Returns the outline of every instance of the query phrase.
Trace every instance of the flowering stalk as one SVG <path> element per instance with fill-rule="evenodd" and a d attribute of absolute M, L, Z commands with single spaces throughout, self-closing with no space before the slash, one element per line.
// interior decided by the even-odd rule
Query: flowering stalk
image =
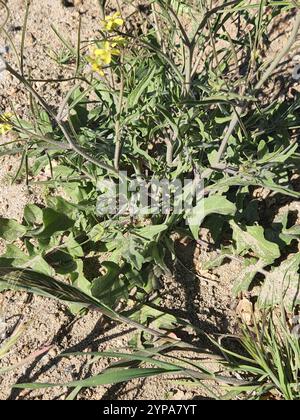
<path fill-rule="evenodd" d="M 119 48 L 124 44 L 125 40 L 122 36 L 114 36 L 106 40 L 97 43 L 95 47 L 91 49 L 90 55 L 86 57 L 91 66 L 92 71 L 103 77 L 105 76 L 104 67 L 110 65 L 114 56 L 119 56 L 121 53 Z M 114 31 L 123 25 L 124 21 L 121 17 L 120 13 L 118 11 L 112 15 L 105 17 L 101 22 L 104 32 L 110 33 Z"/>
<path fill-rule="evenodd" d="M 116 12 L 111 15 L 107 16 L 102 21 L 102 23 L 103 29 L 108 32 L 110 32 L 114 31 L 120 27 L 122 27 L 124 23 L 124 21 L 122 18 L 120 13 L 118 12 Z"/>

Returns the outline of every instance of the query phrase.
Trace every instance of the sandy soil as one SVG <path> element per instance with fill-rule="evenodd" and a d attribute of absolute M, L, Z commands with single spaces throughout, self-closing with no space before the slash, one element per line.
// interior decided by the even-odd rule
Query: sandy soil
<path fill-rule="evenodd" d="M 59 303 L 38 297 L 33 297 L 32 301 L 28 301 L 26 294 L 7 292 L 2 295 L 0 303 L 0 319 L 6 323 L 8 336 L 20 318 L 29 323 L 28 328 L 7 359 L 3 360 L 0 366 L 18 362 L 37 350 L 47 345 L 53 346 L 49 353 L 28 365 L 0 378 L 0 399 L 64 399 L 67 394 L 67 389 L 62 387 L 44 391 L 19 391 L 10 388 L 15 382 L 65 382 L 82 378 L 99 372 L 107 366 L 108 362 L 102 360 L 89 367 L 85 359 L 54 359 L 57 355 L 65 351 L 99 351 L 126 348 L 134 333 L 128 326 L 116 325 L 92 312 L 80 318 L 74 317 L 67 308 Z M 213 257 L 204 251 L 196 253 L 187 250 L 188 244 L 184 244 L 181 251 L 184 264 L 178 264 L 173 277 L 164 279 L 163 303 L 182 317 L 206 332 L 218 333 L 235 332 L 237 327 L 237 319 L 231 294 L 232 283 L 240 271 L 240 263 L 234 262 L 221 266 L 207 281 L 194 275 L 188 270 L 201 260 Z M 49 28 L 52 23 L 72 42 L 76 44 L 76 28 L 78 24 L 78 12 L 82 17 L 82 31 L 84 37 L 91 37 L 98 27 L 99 14 L 96 0 L 76 2 L 77 7 L 63 7 L 61 0 L 32 0 L 26 40 L 25 63 L 31 69 L 33 77 L 54 78 L 61 76 L 61 71 L 45 54 L 49 47 L 59 50 L 59 42 Z M 152 380 L 135 381 L 119 386 L 107 386 L 81 391 L 78 399 L 190 399 L 203 397 L 201 390 L 187 390 L 166 377 Z M 20 158 L 6 157 L 0 159 L 0 216 L 21 219 L 24 206 L 39 199 L 39 192 L 28 189 L 24 183 L 10 185 Z M 0 85 L 0 104 L 1 112 L 9 109 L 11 99 L 19 112 L 26 112 L 24 105 L 27 101 L 27 96 L 12 79 L 7 78 L 4 85 Z M 12 12 L 9 23 L 9 32 L 17 47 L 20 47 L 22 23 L 25 9 L 23 0 L 6 0 Z M 64 85 L 48 85 L 39 82 L 38 90 L 56 105 L 56 94 L 64 94 Z M 199 337 L 191 336 L 192 342 L 199 343 Z M 4 244 L 0 242 L 0 255 L 4 249 Z"/>

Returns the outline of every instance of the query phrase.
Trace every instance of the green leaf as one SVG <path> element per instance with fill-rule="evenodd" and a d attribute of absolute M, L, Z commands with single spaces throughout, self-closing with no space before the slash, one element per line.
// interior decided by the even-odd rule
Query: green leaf
<path fill-rule="evenodd" d="M 202 223 L 207 216 L 211 214 L 230 215 L 234 215 L 236 211 L 236 205 L 228 200 L 225 196 L 219 195 L 213 195 L 207 198 L 203 198 L 192 210 L 188 216 L 188 221 L 190 229 L 195 239 L 199 239 L 199 228 Z"/>
<path fill-rule="evenodd" d="M 96 387 L 102 385 L 115 384 L 129 381 L 134 379 L 141 378 L 145 378 L 159 375 L 165 373 L 170 373 L 170 371 L 162 368 L 133 368 L 131 369 L 113 370 L 105 372 L 103 374 L 92 377 L 82 380 L 66 383 L 60 384 L 38 383 L 18 384 L 13 387 L 23 389 L 35 389 L 50 388 L 59 386 L 66 387 Z M 174 368 L 173 372 L 178 372 L 182 369 L 178 368 Z"/>
<path fill-rule="evenodd" d="M 103 237 L 105 233 L 104 227 L 100 224 L 98 224 L 94 226 L 88 234 L 88 235 L 91 240 L 91 241 L 96 242 L 100 241 Z"/>
<path fill-rule="evenodd" d="M 28 264 L 27 267 L 30 265 L 30 268 L 35 271 L 47 275 L 51 276 L 55 274 L 55 272 L 52 268 L 44 259 L 41 255 L 38 255 L 32 259 Z"/>
<path fill-rule="evenodd" d="M 136 137 L 134 137 L 133 140 L 133 148 L 134 152 L 138 155 L 140 155 L 146 159 L 148 163 L 152 166 L 155 166 L 156 162 L 156 160 L 149 155 L 146 151 L 142 149 L 139 145 Z"/>
<path fill-rule="evenodd" d="M 221 178 L 220 181 L 215 182 L 214 184 L 208 187 L 208 190 L 213 191 L 218 191 L 223 188 L 227 188 L 231 186 L 237 187 L 238 185 L 243 186 L 259 186 L 264 187 L 281 194 L 297 198 L 300 199 L 300 192 L 294 191 L 290 188 L 279 185 L 276 184 L 273 180 L 251 175 L 252 174 L 247 174 L 247 177 L 241 175 L 229 176 Z"/>
<path fill-rule="evenodd" d="M 208 159 L 211 166 L 213 166 L 216 162 L 218 154 L 218 151 L 216 150 L 211 151 L 208 155 Z"/>
<path fill-rule="evenodd" d="M 52 237 L 55 233 L 68 231 L 74 224 L 74 221 L 64 214 L 63 213 L 59 213 L 54 210 L 50 208 L 45 208 L 47 209 L 43 209 L 43 219 L 44 229 L 37 235 L 39 239 L 47 239 Z"/>
<path fill-rule="evenodd" d="M 76 271 L 77 267 L 76 263 L 73 257 L 65 250 L 62 250 L 58 249 L 54 251 L 45 256 L 45 259 L 50 266 L 59 274 L 63 275 L 73 273 L 71 272 Z"/>
<path fill-rule="evenodd" d="M 204 207 L 205 217 L 210 214 L 215 213 L 215 214 L 228 215 L 234 215 L 236 210 L 236 208 L 235 204 L 231 202 L 223 196 L 213 195 L 209 197 L 204 199 Z"/>
<path fill-rule="evenodd" d="M 297 143 L 289 145 L 284 151 L 283 147 L 279 148 L 279 149 L 272 153 L 267 153 L 258 161 L 260 164 L 270 162 L 284 163 L 285 162 L 296 152 L 299 146 Z"/>
<path fill-rule="evenodd" d="M 159 354 L 160 347 L 157 347 L 152 351 L 148 353 L 146 351 L 144 356 L 142 352 L 126 353 L 115 351 L 110 351 L 92 352 L 86 353 L 88 352 L 78 352 L 64 353 L 57 356 L 61 358 L 70 357 L 92 357 L 93 361 L 97 361 L 99 357 L 100 358 L 116 358 L 128 360 L 130 362 L 135 362 L 137 361 L 146 362 L 156 367 L 162 368 L 167 370 L 171 372 L 178 369 L 178 366 L 171 363 L 160 360 L 153 358 L 156 353 Z M 123 360 L 121 363 L 123 364 Z"/>
<path fill-rule="evenodd" d="M 84 257 L 84 253 L 82 248 L 80 244 L 75 240 L 73 233 L 71 233 L 67 239 L 66 242 L 66 244 L 68 251 L 72 257 Z"/>
<path fill-rule="evenodd" d="M 24 210 L 24 218 L 26 222 L 30 225 L 41 224 L 43 221 L 43 211 L 39 207 L 34 204 L 27 204 Z"/>
<path fill-rule="evenodd" d="M 256 255 L 259 258 L 266 264 L 264 265 L 272 264 L 281 255 L 279 246 L 275 243 L 269 241 L 265 239 L 264 230 L 262 226 L 246 226 L 244 229 L 246 230 L 241 229 L 233 220 L 230 223 L 233 230 L 233 238 L 236 243 L 237 251 L 240 254 L 251 249 Z"/>
<path fill-rule="evenodd" d="M 52 196 L 47 198 L 47 203 L 48 207 L 52 208 L 58 212 L 59 213 L 66 214 L 71 218 L 73 219 L 77 217 L 78 209 L 79 208 L 75 205 L 66 200 L 62 197 L 56 196 Z"/>
<path fill-rule="evenodd" d="M 210 270 L 214 268 L 219 267 L 223 264 L 225 259 L 226 259 L 228 254 L 221 254 L 211 260 L 206 261 L 208 262 L 203 262 L 203 269 L 206 270 Z"/>
<path fill-rule="evenodd" d="M 142 268 L 145 261 L 145 257 L 144 255 L 145 249 L 145 245 L 138 240 L 138 238 L 130 237 L 126 244 L 123 245 L 121 256 L 123 258 L 133 267 L 137 270 L 140 271 Z"/>
<path fill-rule="evenodd" d="M 156 72 L 156 67 L 152 67 L 154 68 L 150 68 L 149 72 L 147 74 L 140 82 L 137 86 L 128 96 L 128 107 L 131 108 L 137 105 L 138 102 L 141 97 L 148 87 L 152 80 Z"/>
<path fill-rule="evenodd" d="M 5 241 L 12 242 L 21 237 L 25 235 L 27 231 L 27 228 L 16 221 L 12 219 L 0 218 L 0 238 L 4 239 Z"/>
<path fill-rule="evenodd" d="M 266 264 L 260 260 L 258 262 L 252 263 L 253 259 L 251 261 L 247 260 L 245 264 L 246 266 L 240 273 L 234 283 L 233 290 L 234 297 L 235 296 L 244 291 L 248 291 L 258 271 L 263 269 L 264 268 Z"/>
<path fill-rule="evenodd" d="M 283 262 L 282 262 L 280 266 L 275 268 L 267 275 L 259 296 L 258 303 L 261 308 L 274 307 L 275 305 L 283 303 L 286 309 L 291 312 L 300 302 L 300 277 L 298 272 L 300 264 L 300 253 L 292 256 Z"/>
<path fill-rule="evenodd" d="M 288 229 L 284 230 L 283 229 L 283 233 L 284 235 L 300 237 L 300 227 L 299 225 L 295 225 Z"/>
<path fill-rule="evenodd" d="M 53 275 L 54 271 L 46 262 L 41 255 L 28 256 L 16 246 L 11 244 L 7 246 L 6 251 L 4 255 L 0 259 L 0 267 L 30 268 L 37 272 L 42 273 L 48 275 Z"/>
<path fill-rule="evenodd" d="M 113 293 L 113 286 L 120 285 L 119 281 L 118 281 L 121 269 L 118 265 L 112 262 L 106 261 L 101 264 L 107 269 L 107 274 L 94 280 L 91 287 L 92 295 L 98 299 L 103 299 L 103 295 Z"/>
<path fill-rule="evenodd" d="M 30 259 L 30 257 L 23 252 L 20 248 L 12 244 L 8 244 L 6 247 L 6 252 L 1 256 L 0 261 L 0 266 L 6 266 L 19 267 L 25 265 L 23 264 L 27 264 Z"/>
<path fill-rule="evenodd" d="M 168 226 L 166 225 L 151 225 L 138 229 L 135 230 L 135 231 L 139 236 L 144 238 L 148 240 L 152 240 L 158 235 L 168 229 Z"/>
<path fill-rule="evenodd" d="M 131 318 L 144 325 L 150 325 L 155 328 L 159 329 L 172 330 L 178 324 L 177 319 L 175 316 L 158 310 L 152 307 L 146 305 L 141 308 L 141 310 L 134 313 Z M 157 307 L 160 305 L 160 300 L 156 300 L 158 301 L 154 302 Z"/>
<path fill-rule="evenodd" d="M 35 272 L 31 270 L 7 267 L 0 267 L 0 287 L 4 290 L 20 290 L 37 294 L 43 296 L 57 299 L 63 301 L 73 303 L 80 303 L 86 307 L 93 306 L 99 309 L 100 312 L 113 319 L 119 320 L 119 315 L 108 307 L 89 295 L 75 287 L 57 280 L 51 276 Z"/>
<path fill-rule="evenodd" d="M 70 278 L 71 276 L 72 283 L 74 286 L 81 290 L 85 293 L 89 295 L 91 295 L 91 284 L 87 278 L 85 277 L 84 270 L 84 265 L 82 260 L 77 258 L 76 262 L 77 266 L 77 270 L 71 273 Z"/>

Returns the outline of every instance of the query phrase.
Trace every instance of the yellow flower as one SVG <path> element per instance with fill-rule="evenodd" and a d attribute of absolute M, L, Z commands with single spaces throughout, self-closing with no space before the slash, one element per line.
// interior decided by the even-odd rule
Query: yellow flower
<path fill-rule="evenodd" d="M 0 134 L 3 135 L 12 129 L 14 127 L 10 124 L 10 120 L 12 116 L 12 114 L 8 113 L 4 113 L 6 114 L 0 115 Z"/>
<path fill-rule="evenodd" d="M 95 48 L 93 52 L 94 55 L 97 60 L 101 62 L 105 65 L 109 65 L 111 63 L 112 59 L 112 55 L 109 43 L 108 42 L 104 42 L 103 48 Z"/>
<path fill-rule="evenodd" d="M 93 62 L 92 65 L 92 70 L 97 73 L 98 73 L 102 78 L 105 74 L 102 68 L 97 62 Z"/>
<path fill-rule="evenodd" d="M 99 75 L 99 76 L 103 77 L 105 73 L 104 72 L 101 63 L 100 64 L 99 59 L 98 61 L 92 53 L 91 55 L 87 56 L 87 59 L 90 64 L 92 69 L 94 73 L 98 73 Z"/>
<path fill-rule="evenodd" d="M 112 55 L 110 51 L 111 50 L 100 49 L 98 49 L 94 51 L 95 55 L 98 59 L 99 60 L 105 65 L 109 65 L 111 63 L 112 59 Z"/>
<path fill-rule="evenodd" d="M 98 73 L 102 78 L 105 74 L 101 65 L 96 59 L 91 56 L 88 56 L 87 59 L 89 62 L 91 66 L 93 72 Z"/>
<path fill-rule="evenodd" d="M 120 13 L 118 12 L 117 12 L 112 15 L 108 16 L 106 16 L 104 20 L 101 22 L 105 30 L 109 32 L 115 30 L 124 24 L 124 20 L 122 18 Z"/>
<path fill-rule="evenodd" d="M 123 41 L 123 37 L 114 37 L 113 43 L 108 40 L 101 42 L 98 46 L 93 48 L 90 52 L 90 54 L 87 59 L 91 65 L 93 71 L 98 73 L 99 75 L 104 76 L 103 66 L 107 66 L 111 64 L 113 56 L 119 56 L 121 53 L 119 49 L 115 48 L 119 42 Z"/>
<path fill-rule="evenodd" d="M 124 46 L 126 42 L 126 39 L 124 37 L 120 36 L 115 36 L 111 38 L 110 39 L 111 45 L 113 48 L 119 46 Z"/>
<path fill-rule="evenodd" d="M 112 48 L 112 44 L 108 41 L 104 41 L 102 44 L 102 48 L 95 48 L 92 52 L 92 56 L 96 61 L 102 65 L 108 65 L 111 63 L 113 55 L 114 56 L 119 56 L 121 51 L 115 48 Z"/>

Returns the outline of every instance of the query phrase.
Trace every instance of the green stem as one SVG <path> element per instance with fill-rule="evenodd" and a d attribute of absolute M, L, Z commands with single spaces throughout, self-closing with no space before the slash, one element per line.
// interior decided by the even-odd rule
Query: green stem
<path fill-rule="evenodd" d="M 297 15 L 292 33 L 286 45 L 272 62 L 261 78 L 255 86 L 253 90 L 254 92 L 260 89 L 271 75 L 279 64 L 285 55 L 289 52 L 295 41 L 299 31 L 300 27 L 300 11 Z M 231 122 L 226 131 L 218 152 L 215 163 L 217 165 L 219 164 L 224 153 L 226 151 L 228 142 L 236 127 L 239 121 L 239 114 L 241 114 L 243 110 L 243 107 L 238 107 L 240 108 L 235 109 L 232 117 Z"/>
<path fill-rule="evenodd" d="M 102 169 L 107 171 L 118 178 L 119 178 L 119 174 L 117 170 L 113 167 L 107 164 L 100 161 L 87 153 L 79 146 L 74 141 L 66 127 L 66 124 L 57 118 L 57 117 L 45 101 L 35 90 L 27 80 L 23 76 L 13 69 L 10 65 L 6 63 L 6 70 L 22 83 L 26 88 L 35 98 L 61 130 L 70 147 L 77 153 L 89 162 L 94 164 Z"/>
<path fill-rule="evenodd" d="M 124 93 L 125 83 L 125 79 L 123 67 L 123 57 L 122 55 L 121 62 L 121 77 L 120 88 L 119 99 L 118 103 L 116 120 L 115 127 L 115 147 L 114 162 L 114 166 L 117 171 L 119 171 L 120 160 L 122 148 L 121 129 L 121 117 L 123 106 Z"/>
<path fill-rule="evenodd" d="M 99 5 L 100 9 L 100 13 L 101 19 L 104 19 L 105 17 L 105 11 L 106 1 L 108 0 L 98 0 Z"/>
<path fill-rule="evenodd" d="M 192 82 L 192 74 L 193 54 L 193 48 L 189 46 L 185 46 L 185 76 L 184 93 L 187 98 L 190 94 Z"/>

